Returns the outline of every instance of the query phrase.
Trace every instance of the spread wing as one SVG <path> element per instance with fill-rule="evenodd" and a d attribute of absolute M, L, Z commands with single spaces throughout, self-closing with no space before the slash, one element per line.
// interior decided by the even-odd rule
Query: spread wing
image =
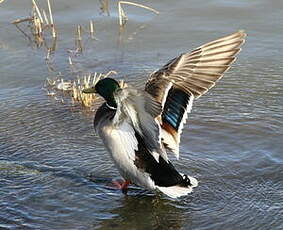
<path fill-rule="evenodd" d="M 244 41 L 246 35 L 243 31 L 239 31 L 230 35 L 205 44 L 201 46 L 189 53 L 185 53 L 170 61 L 159 70 L 151 74 L 145 86 L 145 90 L 154 97 L 157 101 L 161 103 L 163 110 L 161 117 L 162 117 L 162 140 L 165 147 L 173 152 L 178 159 L 179 156 L 179 150 L 180 136 L 187 117 L 187 113 L 191 110 L 193 100 L 198 98 L 204 94 L 215 85 L 216 81 L 218 81 L 229 68 L 236 58 L 236 55 L 240 52 L 240 48 Z"/>

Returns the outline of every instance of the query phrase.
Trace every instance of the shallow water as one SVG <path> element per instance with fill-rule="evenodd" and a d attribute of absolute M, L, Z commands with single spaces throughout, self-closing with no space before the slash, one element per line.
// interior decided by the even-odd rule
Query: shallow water
<path fill-rule="evenodd" d="M 129 18 L 125 32 L 119 37 L 116 3 L 110 3 L 110 17 L 100 14 L 99 1 L 54 1 L 55 22 L 59 33 L 57 47 L 52 60 L 55 71 L 49 72 L 44 59 L 47 51 L 43 48 L 36 48 L 9 22 L 29 15 L 31 2 L 27 0 L 6 0 L 0 6 L 0 195 L 0 229 L 7 229 L 283 229 L 283 155 L 283 91 L 282 68 L 283 50 L 282 36 L 283 18 L 283 2 L 279 0 L 233 1 L 222 0 L 208 1 L 160 1 L 140 1 L 162 12 L 158 16 L 146 11 L 132 7 L 125 8 Z M 42 88 L 45 77 L 52 77 L 60 72 L 66 79 L 74 79 L 77 73 L 72 73 L 68 65 L 68 49 L 74 49 L 74 33 L 77 23 L 86 27 L 89 19 L 95 20 L 97 40 L 93 41 L 84 36 L 84 52 L 73 60 L 79 73 L 117 71 L 118 76 L 139 87 L 143 86 L 148 74 L 182 52 L 190 50 L 204 43 L 243 28 L 248 34 L 247 41 L 235 65 L 216 86 L 206 95 L 194 102 L 193 111 L 183 132 L 180 161 L 173 161 L 178 169 L 198 178 L 200 184 L 190 196 L 177 200 L 173 200 L 164 196 L 157 196 L 140 188 L 132 186 L 127 197 L 111 187 L 111 180 L 119 176 L 101 142 L 92 129 L 92 113 L 87 113 L 47 96 Z"/>

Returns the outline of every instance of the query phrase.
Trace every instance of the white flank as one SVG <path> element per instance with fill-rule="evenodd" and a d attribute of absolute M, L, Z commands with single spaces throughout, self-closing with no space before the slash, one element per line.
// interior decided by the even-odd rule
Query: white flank
<path fill-rule="evenodd" d="M 138 169 L 134 163 L 135 159 L 135 151 L 138 150 L 138 144 L 137 140 L 135 136 L 135 132 L 131 125 L 130 125 L 129 121 L 126 120 L 121 122 L 117 126 L 113 127 L 111 122 L 101 128 L 98 132 L 105 145 L 107 149 L 111 155 L 120 173 L 124 178 L 129 180 L 133 183 L 151 190 L 155 189 L 155 186 L 149 174 L 142 171 Z"/>

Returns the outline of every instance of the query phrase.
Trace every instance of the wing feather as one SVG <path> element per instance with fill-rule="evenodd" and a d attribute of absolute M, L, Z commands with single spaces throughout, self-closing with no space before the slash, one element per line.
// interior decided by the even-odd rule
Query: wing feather
<path fill-rule="evenodd" d="M 242 30 L 237 32 L 205 44 L 195 49 L 191 52 L 182 54 L 179 56 L 171 60 L 160 69 L 151 74 L 144 89 L 155 98 L 163 106 L 162 119 L 162 134 L 163 144 L 174 153 L 175 153 L 178 158 L 179 150 L 180 136 L 183 126 L 186 121 L 188 111 L 191 109 L 193 99 L 197 99 L 204 94 L 215 85 L 215 84 L 231 66 L 236 59 L 236 55 L 240 52 L 241 46 L 244 42 L 246 35 Z"/>

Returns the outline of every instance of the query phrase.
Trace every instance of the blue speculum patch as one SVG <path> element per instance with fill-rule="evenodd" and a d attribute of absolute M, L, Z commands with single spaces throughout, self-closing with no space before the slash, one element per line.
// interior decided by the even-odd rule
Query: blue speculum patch
<path fill-rule="evenodd" d="M 187 94 L 179 89 L 171 88 L 168 93 L 168 94 L 164 107 L 164 111 L 162 117 L 163 121 L 164 121 L 171 125 L 174 129 L 178 130 L 179 127 L 184 114 L 186 112 L 186 108 L 189 100 L 191 96 Z"/>

